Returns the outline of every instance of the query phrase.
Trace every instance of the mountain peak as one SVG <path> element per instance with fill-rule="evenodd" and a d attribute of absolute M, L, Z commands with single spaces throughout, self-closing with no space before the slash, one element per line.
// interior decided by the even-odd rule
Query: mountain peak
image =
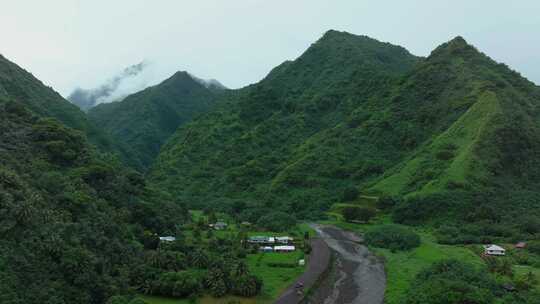
<path fill-rule="evenodd" d="M 467 42 L 462 36 L 457 36 L 451 40 L 447 42 L 442 44 L 434 50 L 432 52 L 429 57 L 432 58 L 442 56 L 459 56 L 463 57 L 478 56 L 478 55 L 483 56 L 483 54 L 479 51 L 472 45 Z"/>
<path fill-rule="evenodd" d="M 380 41 L 365 35 L 357 35 L 344 31 L 339 31 L 331 29 L 326 32 L 317 42 L 320 43 L 335 43 L 339 41 L 353 41 L 360 42 L 358 41 L 371 42 L 375 42 L 380 43 Z"/>
<path fill-rule="evenodd" d="M 169 78 L 171 79 L 180 80 L 184 80 L 189 79 L 194 80 L 192 76 L 186 71 L 177 71 Z"/>

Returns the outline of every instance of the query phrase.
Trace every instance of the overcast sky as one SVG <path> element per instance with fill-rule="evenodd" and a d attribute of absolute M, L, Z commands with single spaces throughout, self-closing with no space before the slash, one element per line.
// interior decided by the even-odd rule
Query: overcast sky
<path fill-rule="evenodd" d="M 438 45 L 460 35 L 496 60 L 507 64 L 538 84 L 540 80 L 540 0 L 505 1 L 491 0 L 459 0 L 445 1 L 423 0 L 394 1 L 334 0 L 194 0 L 190 1 L 170 0 L 151 1 L 135 0 L 94 0 L 90 1 L 64 0 L 39 1 L 19 0 L 0 0 L 0 53 L 29 71 L 65 96 L 77 87 L 91 88 L 116 75 L 126 67 L 144 60 L 150 62 L 144 81 L 152 85 L 178 70 L 186 70 L 202 78 L 216 78 L 228 87 L 235 88 L 259 81 L 275 66 L 286 60 L 296 58 L 328 29 L 336 29 L 369 36 L 403 46 L 416 55 L 426 55 Z"/>

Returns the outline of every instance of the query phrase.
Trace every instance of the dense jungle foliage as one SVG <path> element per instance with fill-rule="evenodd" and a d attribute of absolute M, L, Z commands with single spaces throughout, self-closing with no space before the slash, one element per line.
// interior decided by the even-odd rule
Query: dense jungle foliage
<path fill-rule="evenodd" d="M 117 143 L 101 129 L 92 123 L 80 109 L 66 100 L 51 88 L 46 86 L 31 74 L 4 57 L 0 54 L 0 97 L 14 99 L 23 103 L 32 111 L 44 117 L 53 117 L 70 127 L 83 132 L 88 138 L 91 143 L 97 146 L 104 151 L 111 152 L 117 152 L 122 150 L 122 146 Z"/>
<path fill-rule="evenodd" d="M 141 175 L 133 171 L 127 170 L 113 157 L 99 153 L 87 143 L 84 134 L 67 127 L 55 119 L 36 116 L 21 103 L 2 99 L 0 107 L 0 302 L 13 304 L 46 303 L 104 303 L 111 295 L 129 292 L 131 269 L 143 263 L 144 248 L 142 242 L 145 234 L 173 232 L 176 226 L 188 221 L 187 210 L 167 196 L 147 187 Z"/>

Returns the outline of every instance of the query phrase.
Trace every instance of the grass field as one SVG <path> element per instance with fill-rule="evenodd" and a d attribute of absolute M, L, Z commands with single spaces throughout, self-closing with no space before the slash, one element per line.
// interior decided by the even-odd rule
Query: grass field
<path fill-rule="evenodd" d="M 278 263 L 282 262 L 287 263 L 297 264 L 299 259 L 305 257 L 301 251 L 298 250 L 292 253 L 263 253 L 248 255 L 247 262 L 250 270 L 263 280 L 264 284 L 262 292 L 258 299 L 257 303 L 271 303 L 285 289 L 294 282 L 294 280 L 304 272 L 305 267 L 297 266 L 293 268 L 287 268 L 281 267 L 277 268 L 268 266 L 268 263 Z"/>

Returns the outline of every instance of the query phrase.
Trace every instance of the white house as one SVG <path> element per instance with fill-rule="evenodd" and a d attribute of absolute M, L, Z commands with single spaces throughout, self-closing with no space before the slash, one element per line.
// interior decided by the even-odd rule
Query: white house
<path fill-rule="evenodd" d="M 283 236 L 281 237 L 275 237 L 276 244 L 277 243 L 284 244 L 288 244 L 293 242 L 293 238 L 288 236 Z"/>
<path fill-rule="evenodd" d="M 227 229 L 228 224 L 222 221 L 219 221 L 214 224 L 213 223 L 213 228 L 216 230 L 223 230 Z"/>
<path fill-rule="evenodd" d="M 487 255 L 500 256 L 504 256 L 506 250 L 503 248 L 497 245 L 492 244 L 490 245 L 484 245 L 485 251 L 484 253 Z"/>
<path fill-rule="evenodd" d="M 286 245 L 288 246 L 275 246 L 274 248 L 274 252 L 293 252 L 295 250 L 295 246 L 290 246 Z"/>
<path fill-rule="evenodd" d="M 259 250 L 263 252 L 273 252 L 273 248 L 270 246 L 263 246 L 265 247 L 260 247 L 260 249 Z"/>
<path fill-rule="evenodd" d="M 171 242 L 175 241 L 176 239 L 175 237 L 171 236 L 166 236 L 162 237 L 159 237 L 160 241 Z"/>

